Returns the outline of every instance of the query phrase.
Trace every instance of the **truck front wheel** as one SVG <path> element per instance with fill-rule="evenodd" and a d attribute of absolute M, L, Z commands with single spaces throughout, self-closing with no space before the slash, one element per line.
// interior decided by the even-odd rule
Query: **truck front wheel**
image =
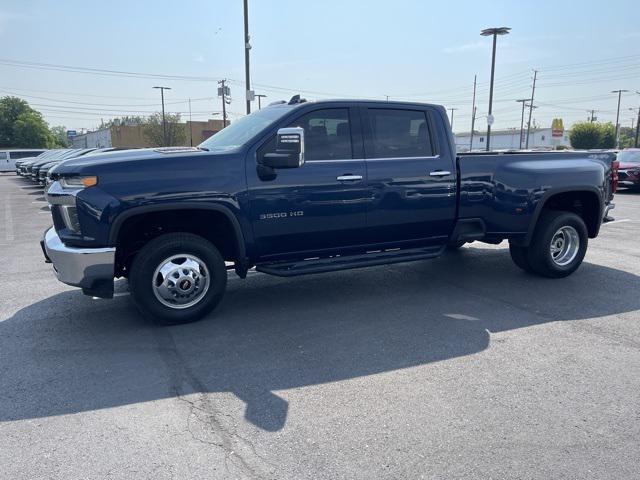
<path fill-rule="evenodd" d="M 143 315 L 155 323 L 165 325 L 183 324 L 198 320 L 214 309 L 221 300 L 226 289 L 227 275 L 225 263 L 217 248 L 209 241 L 199 236 L 187 233 L 169 233 L 156 238 L 147 243 L 134 258 L 129 278 L 130 289 L 134 302 Z"/>
<path fill-rule="evenodd" d="M 526 270 L 531 269 L 534 273 L 551 278 L 561 278 L 569 275 L 579 268 L 586 253 L 588 241 L 588 235 L 586 226 L 582 218 L 575 213 L 560 211 L 545 211 L 539 219 L 533 237 L 529 246 L 521 250 L 512 251 L 512 257 L 517 265 Z"/>

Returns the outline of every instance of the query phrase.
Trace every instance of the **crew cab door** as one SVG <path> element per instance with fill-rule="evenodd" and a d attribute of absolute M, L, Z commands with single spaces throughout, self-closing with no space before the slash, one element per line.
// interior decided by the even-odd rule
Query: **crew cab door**
<path fill-rule="evenodd" d="M 368 181 L 372 201 L 367 212 L 367 232 L 372 241 L 399 244 L 407 242 L 432 245 L 446 242 L 454 224 L 456 212 L 456 178 L 455 157 L 451 151 L 444 128 L 445 124 L 438 111 L 413 106 L 372 104 L 361 109 Z"/>
<path fill-rule="evenodd" d="M 274 177 L 265 176 L 263 171 L 255 167 L 262 155 L 275 151 L 275 135 L 258 148 L 254 159 L 248 159 L 247 172 L 251 218 L 255 240 L 260 256 L 264 258 L 286 258 L 303 256 L 362 243 L 365 224 L 365 211 L 369 193 L 366 184 L 366 174 L 359 123 L 359 115 L 356 108 L 342 107 L 338 108 L 324 108 L 308 111 L 281 127 L 303 127 L 305 135 L 305 162 L 300 168 L 273 169 Z"/>

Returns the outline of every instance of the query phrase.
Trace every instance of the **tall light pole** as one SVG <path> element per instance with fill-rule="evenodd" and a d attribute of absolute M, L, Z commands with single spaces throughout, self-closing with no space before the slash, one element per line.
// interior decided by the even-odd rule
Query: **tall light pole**
<path fill-rule="evenodd" d="M 618 95 L 617 110 L 615 130 L 615 136 L 616 148 L 619 148 L 619 135 L 620 131 L 619 118 L 621 102 L 621 94 L 624 93 L 628 92 L 628 90 L 624 90 L 620 89 L 622 90 L 615 90 L 610 93 L 617 93 Z"/>
<path fill-rule="evenodd" d="M 459 108 L 451 108 L 449 109 L 451 112 L 451 130 L 453 131 L 454 112 L 454 111 L 458 109 Z"/>
<path fill-rule="evenodd" d="M 489 105 L 487 121 L 487 134 L 486 151 L 490 151 L 490 145 L 491 125 L 493 122 L 492 110 L 495 64 L 496 50 L 497 36 L 509 34 L 511 28 L 507 27 L 496 27 L 492 28 L 488 28 L 481 31 L 481 36 L 493 36 L 492 60 L 491 69 L 490 89 L 489 98 Z"/>
<path fill-rule="evenodd" d="M 248 0 L 244 0 L 243 4 L 244 6 L 244 28 L 245 50 L 245 82 L 246 86 L 245 90 L 246 100 L 246 112 L 248 115 L 251 111 L 251 101 L 249 98 L 249 91 L 251 90 L 250 83 L 250 67 L 249 52 L 251 48 L 250 41 L 248 22 Z"/>
<path fill-rule="evenodd" d="M 152 88 L 156 89 L 160 89 L 161 93 L 162 109 L 162 113 L 163 135 L 163 146 L 167 146 L 166 122 L 165 116 L 164 95 L 164 90 L 171 90 L 171 88 L 170 87 L 160 86 L 155 86 Z"/>
<path fill-rule="evenodd" d="M 261 98 L 265 98 L 268 96 L 264 94 L 256 94 L 255 97 L 258 98 L 258 104 L 260 110 L 261 108 Z"/>
<path fill-rule="evenodd" d="M 519 149 L 522 149 L 522 144 L 524 133 L 524 118 L 525 104 L 530 100 L 528 99 L 519 99 L 515 101 L 521 103 L 522 103 L 521 125 L 520 130 L 520 134 Z"/>

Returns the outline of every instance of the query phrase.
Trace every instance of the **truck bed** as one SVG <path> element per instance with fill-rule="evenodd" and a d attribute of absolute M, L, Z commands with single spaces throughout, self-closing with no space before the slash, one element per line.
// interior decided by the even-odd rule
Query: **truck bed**
<path fill-rule="evenodd" d="M 459 209 L 458 216 L 460 220 L 482 219 L 487 237 L 515 237 L 527 234 L 540 201 L 563 191 L 579 189 L 596 194 L 601 200 L 600 210 L 612 199 L 613 193 L 610 186 L 611 163 L 615 160 L 615 153 L 603 152 L 573 151 L 569 152 L 496 152 L 458 154 L 457 165 L 459 177 Z"/>

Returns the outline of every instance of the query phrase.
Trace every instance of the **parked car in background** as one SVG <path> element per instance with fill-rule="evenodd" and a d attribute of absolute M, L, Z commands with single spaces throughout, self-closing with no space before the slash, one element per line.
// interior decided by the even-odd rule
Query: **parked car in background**
<path fill-rule="evenodd" d="M 37 182 L 38 180 L 38 175 L 40 167 L 45 164 L 50 162 L 46 159 L 42 159 L 33 162 L 28 169 L 28 174 L 32 181 Z M 80 157 L 88 154 L 97 149 L 93 148 L 88 148 L 86 149 L 75 149 L 68 152 L 60 157 L 59 160 L 63 161 L 63 160 Z"/>
<path fill-rule="evenodd" d="M 58 154 L 59 149 L 51 149 L 53 150 L 48 150 L 40 154 L 27 157 L 16 160 L 14 164 L 15 171 L 16 175 L 21 176 L 22 174 L 22 165 L 28 162 L 33 161 L 37 158 L 41 159 L 46 158 L 51 158 Z"/>
<path fill-rule="evenodd" d="M 50 161 L 39 166 L 37 173 L 37 181 L 41 186 L 46 186 L 49 173 L 53 168 L 66 160 L 77 157 L 72 156 L 68 158 L 58 159 L 53 159 Z M 98 154 L 121 150 L 126 150 L 125 148 L 117 147 L 109 147 L 105 148 L 99 148 L 84 154 L 86 156 L 92 156 Z"/>
<path fill-rule="evenodd" d="M 0 172 L 14 171 L 16 161 L 25 158 L 34 157 L 39 155 L 47 151 L 44 149 L 8 149 L 4 150 L 0 150 Z"/>
<path fill-rule="evenodd" d="M 618 180 L 620 186 L 635 191 L 640 191 L 640 148 L 633 148 L 620 151 L 617 156 L 617 160 L 619 161 Z"/>
<path fill-rule="evenodd" d="M 71 149 L 55 149 L 36 157 L 24 159 L 18 162 L 17 169 L 17 173 L 22 176 L 29 176 L 30 174 L 29 169 L 34 162 L 40 161 L 46 158 L 58 158 L 67 153 L 71 151 Z"/>

